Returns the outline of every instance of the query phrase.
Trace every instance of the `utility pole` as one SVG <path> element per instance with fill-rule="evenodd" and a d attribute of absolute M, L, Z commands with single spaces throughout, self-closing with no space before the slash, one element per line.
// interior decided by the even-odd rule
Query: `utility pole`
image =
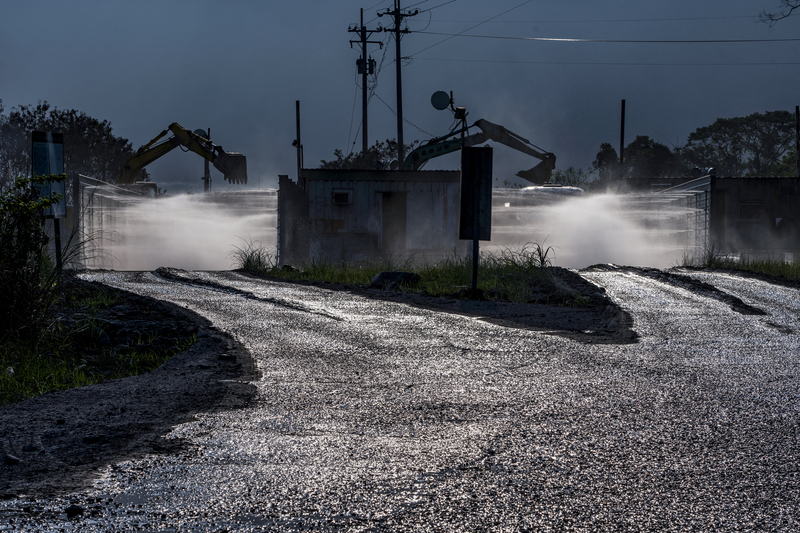
<path fill-rule="evenodd" d="M 620 173 L 620 179 L 625 178 L 624 161 L 624 139 L 625 117 L 625 99 L 622 99 L 621 104 L 621 115 L 620 138 L 620 151 L 619 155 Z"/>
<path fill-rule="evenodd" d="M 300 187 L 304 187 L 304 182 L 302 178 L 303 156 L 303 146 L 301 140 L 300 115 L 300 101 L 296 99 L 296 138 L 293 142 L 292 145 L 296 147 L 297 153 L 297 183 Z"/>
<path fill-rule="evenodd" d="M 412 12 L 402 12 L 400 6 L 400 0 L 395 0 L 395 6 L 393 11 L 388 10 L 383 13 L 378 13 L 378 16 L 389 15 L 393 16 L 394 20 L 394 27 L 392 31 L 395 33 L 396 50 L 396 72 L 397 94 L 397 115 L 398 133 L 397 137 L 398 147 L 398 164 L 402 165 L 404 157 L 403 122 L 402 107 L 401 53 L 400 42 L 402 33 L 411 33 L 408 29 L 401 29 L 401 25 L 403 18 L 418 15 L 419 9 Z"/>
<path fill-rule="evenodd" d="M 368 103 L 367 74 L 374 74 L 375 61 L 367 54 L 367 44 L 379 44 L 382 49 L 382 41 L 368 41 L 368 37 L 373 33 L 384 31 L 380 26 L 374 30 L 367 30 L 363 21 L 363 7 L 360 12 L 360 27 L 350 27 L 347 31 L 359 33 L 360 37 L 358 41 L 350 40 L 351 48 L 354 42 L 360 42 L 362 55 L 361 59 L 357 60 L 358 73 L 362 75 L 362 153 L 366 154 L 368 147 L 368 130 L 367 107 Z"/>

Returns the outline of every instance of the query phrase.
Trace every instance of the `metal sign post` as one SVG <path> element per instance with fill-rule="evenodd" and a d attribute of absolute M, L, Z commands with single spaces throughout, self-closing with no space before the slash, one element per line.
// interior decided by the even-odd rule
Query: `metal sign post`
<path fill-rule="evenodd" d="M 42 176 L 49 177 L 54 174 L 59 175 L 64 174 L 63 134 L 59 133 L 33 131 L 32 136 L 32 177 Z M 39 190 L 40 198 L 50 199 L 55 194 L 60 195 L 58 200 L 48 205 L 45 209 L 43 215 L 47 219 L 53 219 L 54 223 L 55 251 L 57 268 L 60 272 L 62 266 L 60 224 L 60 219 L 66 216 L 65 180 L 49 180 L 36 186 Z"/>
<path fill-rule="evenodd" d="M 493 151 L 491 147 L 462 147 L 461 162 L 461 195 L 460 240 L 473 240 L 472 257 L 473 266 L 472 283 L 472 290 L 477 291 L 478 264 L 479 260 L 479 240 L 491 241 L 491 221 L 492 173 Z"/>

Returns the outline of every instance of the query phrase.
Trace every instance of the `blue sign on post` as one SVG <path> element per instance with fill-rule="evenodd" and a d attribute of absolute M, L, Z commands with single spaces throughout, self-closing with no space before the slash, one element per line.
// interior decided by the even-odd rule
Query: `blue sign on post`
<path fill-rule="evenodd" d="M 63 134 L 59 133 L 33 131 L 32 136 L 32 170 L 33 176 L 44 176 L 48 177 L 52 174 L 60 175 L 64 173 Z M 53 218 L 65 218 L 66 212 L 65 181 L 49 181 L 48 182 L 36 185 L 42 198 L 50 198 L 52 194 L 60 194 L 60 199 L 45 209 L 44 217 Z"/>

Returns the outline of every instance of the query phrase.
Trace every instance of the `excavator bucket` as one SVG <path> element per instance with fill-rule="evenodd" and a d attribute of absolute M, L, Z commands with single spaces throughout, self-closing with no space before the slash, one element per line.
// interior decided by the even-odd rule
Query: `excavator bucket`
<path fill-rule="evenodd" d="M 516 175 L 536 185 L 541 185 L 548 182 L 555 167 L 554 162 L 549 159 L 545 159 L 534 167 L 526 171 L 519 171 Z"/>
<path fill-rule="evenodd" d="M 243 154 L 232 152 L 222 152 L 214 159 L 213 164 L 224 176 L 225 180 L 235 184 L 247 184 L 247 171 L 246 158 Z"/>

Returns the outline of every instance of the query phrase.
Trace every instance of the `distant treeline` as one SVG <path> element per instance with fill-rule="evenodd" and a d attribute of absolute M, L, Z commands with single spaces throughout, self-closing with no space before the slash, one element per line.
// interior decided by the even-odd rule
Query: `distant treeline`
<path fill-rule="evenodd" d="M 14 177 L 29 177 L 31 170 L 31 131 L 48 131 L 64 133 L 64 165 L 70 175 L 85 174 L 104 181 L 115 182 L 125 161 L 134 151 L 130 142 L 126 139 L 113 134 L 110 122 L 93 118 L 78 110 L 61 110 L 51 106 L 45 101 L 34 105 L 23 105 L 13 108 L 7 114 L 0 99 L 0 191 L 8 188 Z"/>
<path fill-rule="evenodd" d="M 592 166 L 592 170 L 601 180 L 613 179 L 620 176 L 633 177 L 669 177 L 689 175 L 693 168 L 707 169 L 714 168 L 719 176 L 794 176 L 796 172 L 796 115 L 787 111 L 774 111 L 764 113 L 755 113 L 745 117 L 721 118 L 709 126 L 701 127 L 689 135 L 686 144 L 670 148 L 645 136 L 638 136 L 623 150 L 623 165 L 621 169 L 619 155 L 610 143 L 602 143 Z"/>

